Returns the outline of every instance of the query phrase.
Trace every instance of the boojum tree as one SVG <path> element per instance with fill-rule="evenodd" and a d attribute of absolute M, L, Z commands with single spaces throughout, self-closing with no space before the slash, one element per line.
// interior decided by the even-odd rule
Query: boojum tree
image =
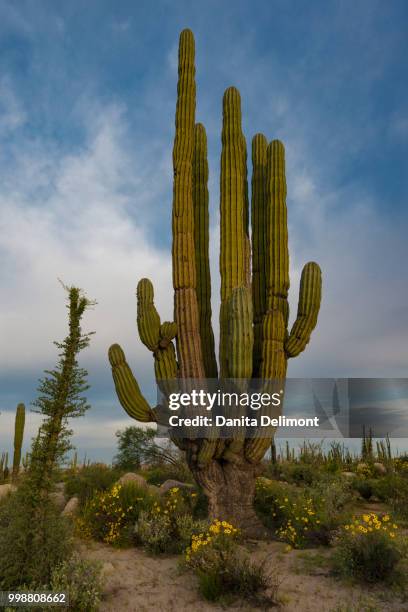
<path fill-rule="evenodd" d="M 174 174 L 172 220 L 172 256 L 174 299 L 174 322 L 162 322 L 154 304 L 154 293 L 151 281 L 143 278 L 137 285 L 137 322 L 140 339 L 153 354 L 156 379 L 160 388 L 166 392 L 166 382 L 176 378 L 200 380 L 218 378 L 280 380 L 285 379 L 288 359 L 295 357 L 304 350 L 316 325 L 321 299 L 321 270 L 315 262 L 305 264 L 301 275 L 297 316 L 289 332 L 289 266 L 284 145 L 276 139 L 269 143 L 263 134 L 256 134 L 252 141 L 252 171 L 251 200 L 248 194 L 246 142 L 242 131 L 240 93 L 231 86 L 224 93 L 220 185 L 220 263 L 221 285 L 219 366 L 216 358 L 212 325 L 209 249 L 208 172 L 206 132 L 203 125 L 195 122 L 196 91 L 195 76 L 195 45 L 192 31 L 185 30 L 180 34 L 177 99 L 173 159 Z M 216 437 L 173 439 L 184 451 L 191 471 L 209 499 L 210 517 L 229 520 L 249 534 L 260 527 L 253 508 L 256 475 L 274 432 L 271 428 L 268 435 L 222 439 Z M 160 407 L 152 408 L 145 399 L 119 345 L 114 343 L 109 350 L 109 358 L 119 402 L 131 417 L 142 422 L 157 422 Z"/>

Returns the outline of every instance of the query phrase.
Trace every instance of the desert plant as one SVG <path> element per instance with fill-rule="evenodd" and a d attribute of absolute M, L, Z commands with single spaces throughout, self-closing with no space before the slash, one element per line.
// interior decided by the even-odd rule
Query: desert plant
<path fill-rule="evenodd" d="M 24 435 L 25 417 L 25 406 L 22 402 L 16 407 L 15 424 L 14 443 L 13 466 L 13 479 L 17 478 L 20 466 L 21 458 L 21 451 L 23 440 Z"/>
<path fill-rule="evenodd" d="M 44 418 L 37 435 L 33 441 L 28 468 L 16 491 L 2 508 L 0 521 L 0 586 L 7 590 L 26 584 L 48 584 L 53 568 L 68 556 L 71 544 L 68 525 L 55 506 L 51 496 L 58 471 L 70 446 L 69 441 L 70 431 L 67 426 L 68 418 L 81 416 L 88 406 L 82 394 L 86 389 L 86 371 L 78 367 L 77 354 L 89 344 L 89 334 L 82 334 L 81 327 L 82 316 L 91 303 L 76 287 L 67 288 L 68 295 L 69 327 L 68 335 L 62 343 L 55 343 L 60 351 L 58 364 L 54 370 L 46 372 L 46 377 L 40 381 L 38 398 L 33 404 Z"/>
<path fill-rule="evenodd" d="M 278 584 L 266 570 L 266 560 L 259 562 L 251 561 L 247 553 L 237 547 L 238 530 L 231 524 L 226 521 L 216 520 L 211 524 L 206 532 L 193 536 L 190 546 L 185 550 L 184 565 L 197 575 L 200 592 L 204 598 L 210 601 L 216 601 L 236 596 L 242 599 L 265 604 L 276 604 L 276 598 Z"/>
<path fill-rule="evenodd" d="M 208 522 L 204 519 L 193 519 L 192 515 L 184 514 L 178 514 L 171 511 L 162 510 L 158 511 L 159 505 L 149 512 L 142 512 L 136 525 L 135 530 L 135 534 L 136 542 L 143 546 L 151 553 L 157 555 L 165 553 L 170 554 L 181 553 L 188 545 L 193 537 L 197 536 L 204 531 L 208 526 Z"/>
<path fill-rule="evenodd" d="M 388 515 L 381 517 L 374 513 L 370 513 L 352 521 L 343 528 L 337 536 L 335 552 L 333 556 L 333 563 L 335 571 L 339 574 L 367 582 L 377 582 L 391 579 L 395 573 L 398 565 L 404 555 L 403 551 L 396 535 L 398 527 L 391 521 Z"/>
<path fill-rule="evenodd" d="M 53 570 L 50 583 L 50 588 L 54 593 L 63 592 L 67 593 L 69 604 L 69 609 L 79 612 L 96 612 L 99 608 L 101 598 L 102 584 L 100 573 L 101 568 L 99 563 L 82 559 L 78 554 L 74 554 L 72 557 L 62 563 Z"/>
<path fill-rule="evenodd" d="M 114 464 L 118 467 L 124 470 L 136 470 L 140 468 L 142 464 L 155 465 L 159 465 L 168 464 L 177 466 L 179 459 L 176 448 L 169 445 L 158 444 L 155 438 L 157 432 L 152 429 L 142 429 L 138 427 L 131 426 L 119 431 L 115 434 L 118 439 L 118 452 L 114 459 Z"/>
<path fill-rule="evenodd" d="M 114 483 L 121 477 L 122 471 L 108 466 L 104 464 L 96 463 L 80 468 L 75 471 L 69 470 L 65 475 L 65 493 L 68 498 L 75 496 L 79 498 L 80 507 L 84 506 L 88 500 L 92 498 L 96 492 L 104 492 L 111 488 Z"/>
<path fill-rule="evenodd" d="M 3 482 L 7 480 L 9 476 L 8 459 L 8 452 L 2 452 L 1 456 L 0 457 L 0 482 Z"/>
<path fill-rule="evenodd" d="M 135 483 L 131 482 L 123 485 L 115 484 L 107 491 L 97 493 L 85 505 L 83 511 L 77 519 L 76 524 L 79 534 L 83 536 L 88 537 L 118 546 L 125 546 L 131 544 L 133 536 L 133 528 L 141 513 L 152 507 L 157 498 L 145 488 L 139 486 Z"/>
<path fill-rule="evenodd" d="M 328 544 L 334 531 L 344 522 L 348 515 L 346 507 L 351 498 L 350 484 L 339 479 L 327 477 L 311 487 L 300 488 L 261 478 L 257 479 L 255 506 L 264 523 L 275 531 L 276 535 L 291 547 L 300 548 L 313 544 Z"/>
<path fill-rule="evenodd" d="M 264 134 L 255 134 L 252 143 L 252 280 L 250 263 L 249 210 L 245 140 L 241 126 L 241 103 L 239 91 L 231 86 L 224 94 L 221 162 L 220 199 L 221 234 L 220 257 L 221 287 L 219 374 L 222 379 L 262 379 L 266 381 L 282 381 L 286 376 L 287 361 L 303 351 L 317 322 L 321 296 L 321 274 L 319 266 L 313 262 L 306 263 L 301 276 L 297 317 L 290 331 L 288 325 L 289 264 L 284 145 L 276 139 L 268 144 Z M 195 124 L 195 45 L 192 31 L 184 30 L 180 36 L 175 138 L 173 152 L 174 177 L 172 222 L 173 232 L 172 254 L 174 298 L 174 323 L 162 323 L 154 305 L 152 282 L 142 278 L 137 287 L 138 316 L 137 320 L 140 339 L 153 354 L 157 383 L 165 396 L 169 389 L 168 381 L 176 378 L 199 380 L 218 377 L 211 323 L 211 289 L 208 253 L 208 171 L 206 133 L 202 123 Z M 273 428 L 267 432 L 258 430 L 253 436 L 238 435 L 228 440 L 218 439 L 213 435 L 199 439 L 178 439 L 173 441 L 185 452 L 189 466 L 196 480 L 209 498 L 209 512 L 212 517 L 224 516 L 249 532 L 260 528 L 253 507 L 256 475 L 259 463 L 270 446 Z M 130 417 L 143 422 L 155 422 L 158 418 L 158 411 L 150 407 L 128 365 L 123 350 L 115 343 L 108 351 L 118 398 Z M 175 338 L 177 347 L 177 359 L 173 342 Z"/>

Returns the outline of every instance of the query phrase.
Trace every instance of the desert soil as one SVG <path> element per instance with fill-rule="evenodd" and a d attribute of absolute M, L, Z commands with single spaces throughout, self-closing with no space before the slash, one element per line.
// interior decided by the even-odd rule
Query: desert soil
<path fill-rule="evenodd" d="M 119 550 L 103 544 L 93 542 L 81 545 L 82 556 L 103 562 L 103 599 L 100 610 L 106 612 L 149 612 L 155 610 L 174 612 L 194 611 L 213 612 L 225 609 L 221 606 L 205 602 L 199 597 L 194 576 L 179 571 L 177 556 L 153 557 L 138 548 Z M 292 612 L 408 612 L 408 602 L 401 602 L 384 588 L 358 587 L 341 583 L 330 575 L 327 549 L 285 552 L 285 545 L 278 542 L 253 542 L 249 547 L 252 557 L 259 560 L 265 558 L 268 569 L 278 574 L 280 583 L 279 592 L 280 603 L 278 607 L 262 608 Z M 228 609 L 245 611 L 254 610 L 254 606 L 237 601 Z"/>

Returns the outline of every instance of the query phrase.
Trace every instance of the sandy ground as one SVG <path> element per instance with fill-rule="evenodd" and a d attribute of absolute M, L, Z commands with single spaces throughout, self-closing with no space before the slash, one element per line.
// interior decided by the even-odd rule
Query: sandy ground
<path fill-rule="evenodd" d="M 101 561 L 104 565 L 104 585 L 103 600 L 100 611 L 145 612 L 156 610 L 167 612 L 201 611 L 210 612 L 226 609 L 220 606 L 207 603 L 198 595 L 194 576 L 187 573 L 179 573 L 177 556 L 153 557 L 136 548 L 119 550 L 105 544 L 93 543 L 80 545 L 84 557 Z M 327 559 L 328 553 L 327 549 L 284 552 L 285 545 L 278 542 L 254 542 L 249 548 L 253 557 L 257 559 L 267 557 L 267 567 L 278 572 L 281 583 L 279 590 L 280 606 L 268 609 L 290 612 L 408 612 L 408 603 L 399 601 L 383 588 L 366 588 L 344 585 L 330 576 Z M 254 606 L 237 602 L 228 608 L 232 610 L 254 610 Z"/>

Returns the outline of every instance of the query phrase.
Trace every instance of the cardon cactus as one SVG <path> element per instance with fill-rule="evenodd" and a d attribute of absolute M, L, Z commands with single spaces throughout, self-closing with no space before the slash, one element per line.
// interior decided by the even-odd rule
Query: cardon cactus
<path fill-rule="evenodd" d="M 264 135 L 256 134 L 252 141 L 252 165 L 251 198 L 248 193 L 247 166 L 247 147 L 241 124 L 241 99 L 237 89 L 229 87 L 224 94 L 220 186 L 220 264 L 221 286 L 219 366 L 219 378 L 281 380 L 285 379 L 288 360 L 304 350 L 316 325 L 321 299 L 321 273 L 315 262 L 306 263 L 301 276 L 297 318 L 289 330 L 289 264 L 284 145 L 276 139 L 268 143 Z M 141 340 L 153 354 L 157 384 L 166 393 L 166 381 L 176 378 L 200 380 L 218 377 L 211 317 L 211 290 L 208 248 L 208 171 L 206 133 L 203 125 L 195 122 L 195 47 L 193 33 L 186 29 L 180 34 L 178 80 L 173 163 L 174 174 L 172 223 L 173 237 L 172 253 L 174 298 L 174 323 L 161 323 L 153 301 L 153 287 L 149 280 L 142 279 L 137 288 L 138 328 Z M 258 533 L 259 524 L 253 509 L 256 473 L 274 434 L 272 429 L 268 436 L 264 434 L 246 438 L 241 430 L 234 439 L 192 438 L 173 441 L 185 451 L 190 470 L 208 497 L 210 516 L 228 519 L 248 533 Z M 130 416 L 142 422 L 158 421 L 158 409 L 151 407 L 143 396 L 119 345 L 113 345 L 108 352 L 119 401 Z"/>
<path fill-rule="evenodd" d="M 19 403 L 16 409 L 15 424 L 14 443 L 13 466 L 13 479 L 15 479 L 18 475 L 21 459 L 21 452 L 24 434 L 25 420 L 25 406 L 23 403 Z"/>

